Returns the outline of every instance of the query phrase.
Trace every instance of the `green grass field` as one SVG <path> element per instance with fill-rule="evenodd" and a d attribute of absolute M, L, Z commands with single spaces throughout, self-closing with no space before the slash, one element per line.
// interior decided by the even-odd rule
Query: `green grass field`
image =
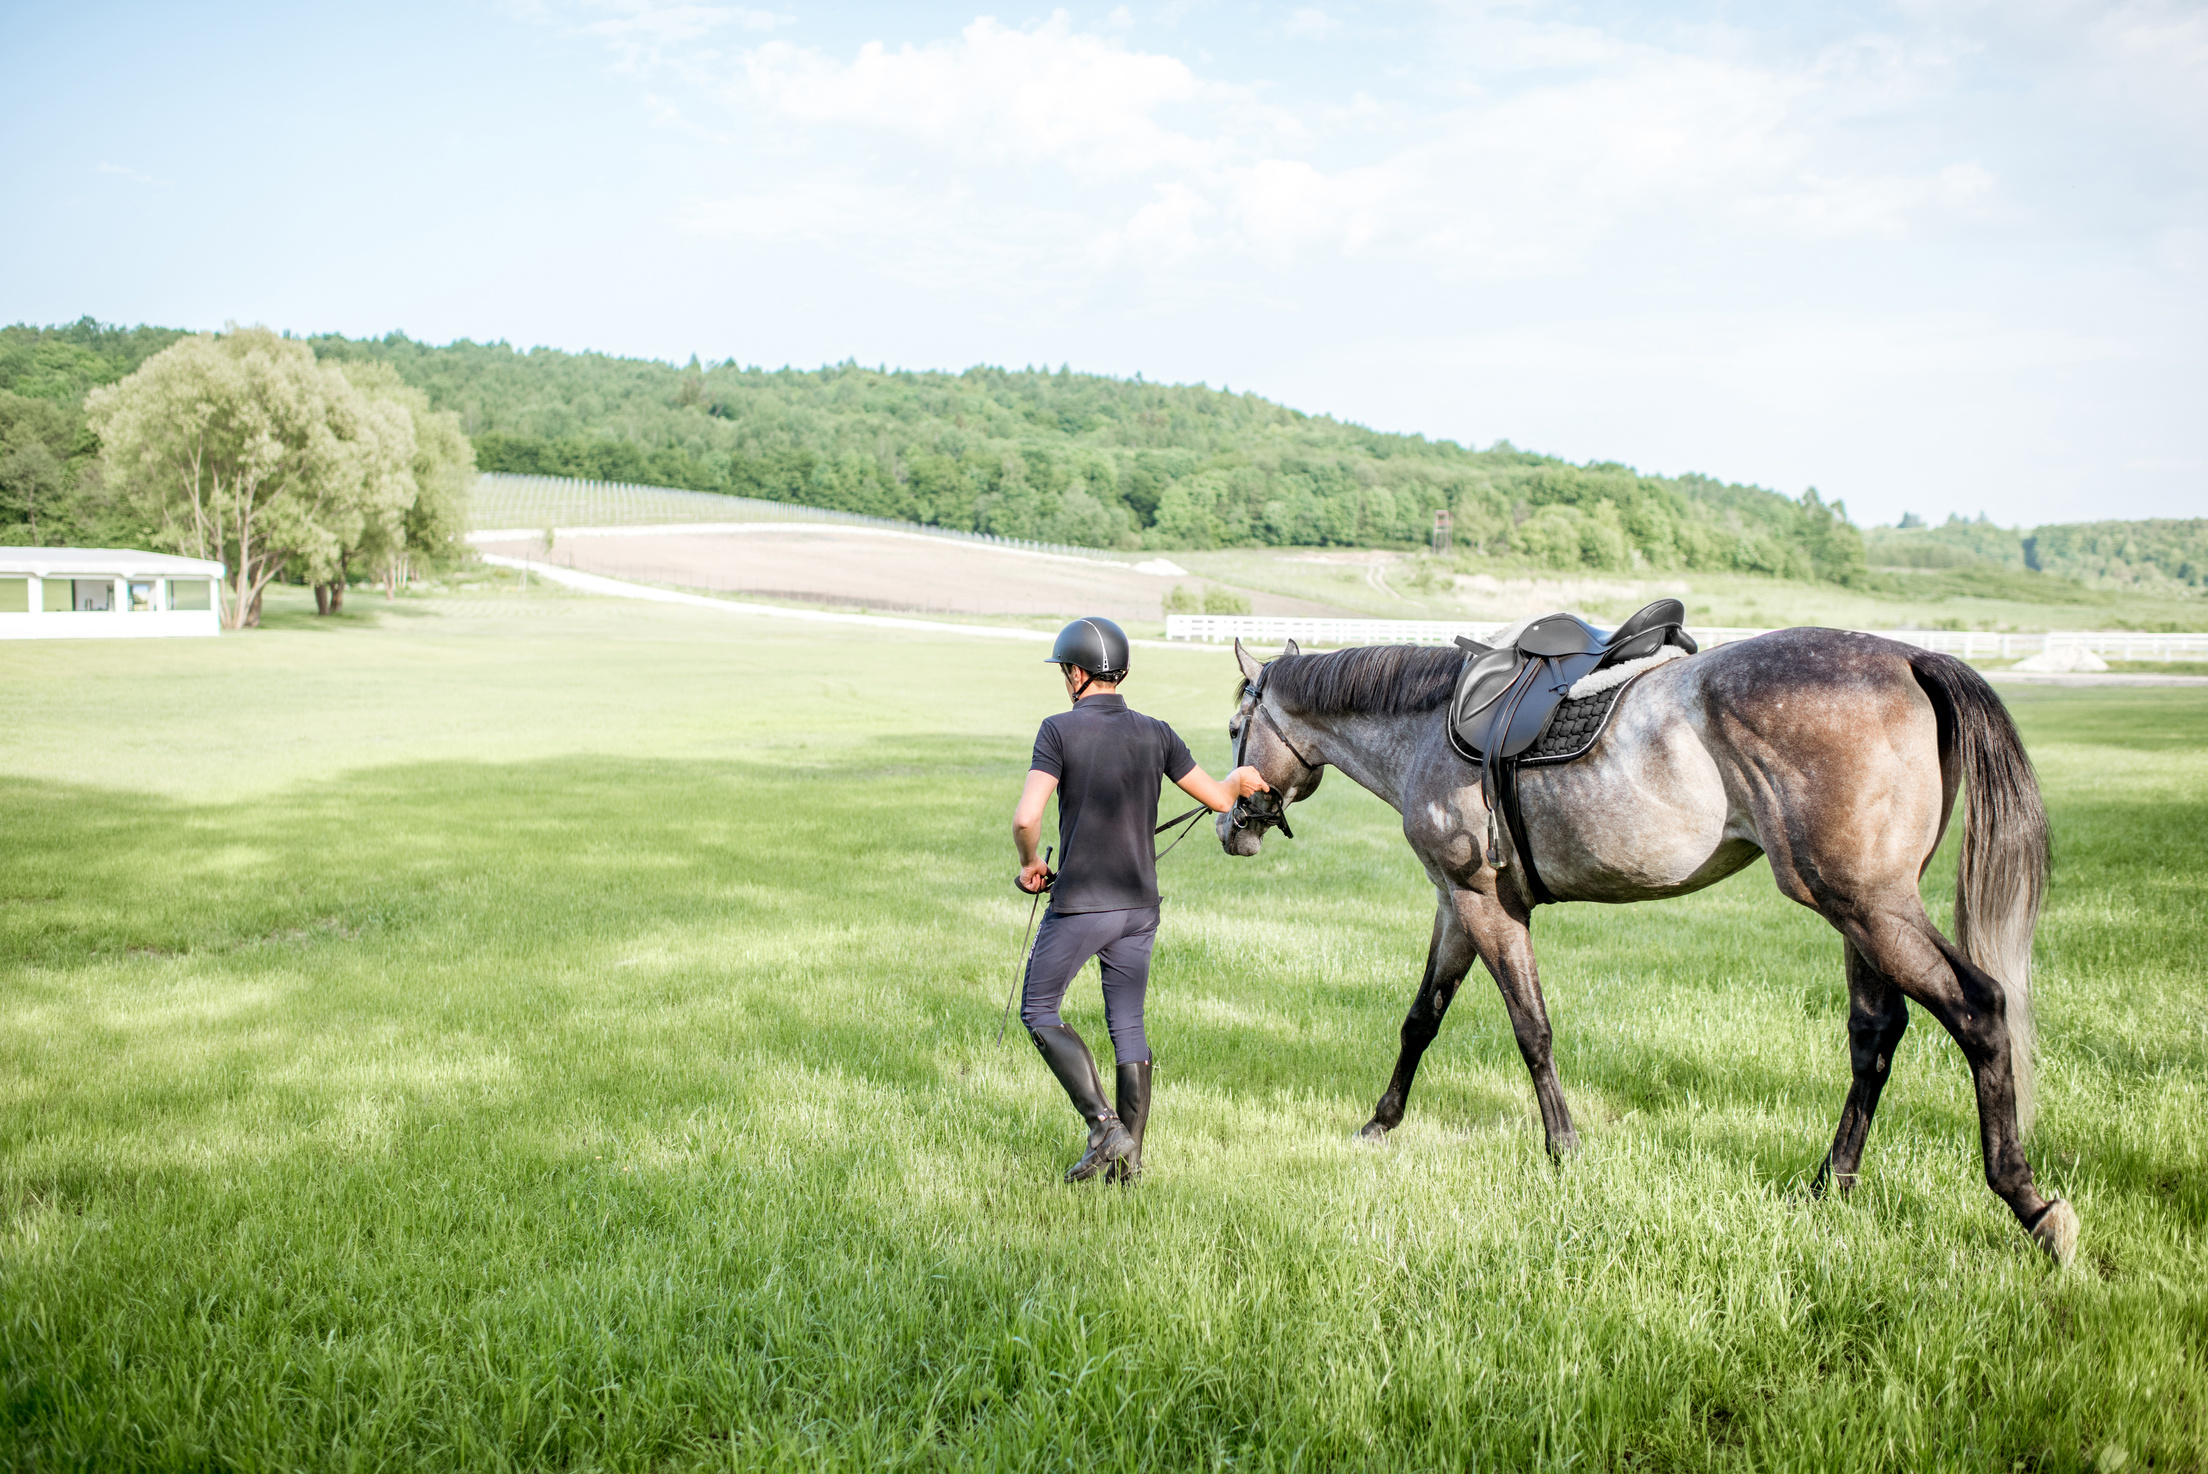
<path fill-rule="evenodd" d="M 2201 1469 L 2208 1441 L 2208 690 L 2009 689 L 2054 812 L 2058 869 L 2039 944 L 2043 1103 L 2033 1160 L 2084 1215 L 2078 1268 L 2053 1272 L 1981 1182 L 1968 1082 L 1954 1046 L 1917 1015 L 1851 1201 L 1805 1195 L 1847 1085 L 1839 944 L 1819 920 L 1776 897 L 1761 865 L 1700 897 L 1627 909 L 1555 907 L 1536 925 L 1562 1076 L 1586 1150 L 1552 1167 L 1499 1001 L 1477 973 L 1428 1059 L 1406 1126 L 1383 1148 L 1350 1143 L 1385 1080 L 1433 905 L 1384 806 L 1337 776 L 1253 862 L 1193 838 L 1172 857 L 1150 1009 L 1159 1085 L 1143 1187 L 1066 1188 L 1079 1125 L 1022 1037 L 992 1042 L 1027 904 L 1011 890 L 1007 823 L 1035 722 L 1063 699 L 1033 647 L 767 622 L 507 589 L 398 602 L 209 641 L 9 645 L 0 671 L 0 1465 L 18 1469 L 811 1468 L 1665 1469 Z M 1142 651 L 1130 693 L 1223 770 L 1231 662 L 1218 650 Z M 1102 1039 L 1092 972 L 1073 1021 Z"/>
<path fill-rule="evenodd" d="M 1620 619 L 1657 597 L 1676 596 L 1686 603 L 1692 622 L 1710 626 L 1763 628 L 1812 623 L 1864 629 L 1920 628 L 2028 631 L 2123 628 L 2200 630 L 2208 627 L 2208 605 L 2196 598 L 2084 589 L 2066 581 L 1984 569 L 1913 574 L 1878 572 L 1860 588 L 1739 573 L 1566 574 L 1465 557 L 1446 564 L 1419 554 L 1388 565 L 1377 582 L 1365 564 L 1321 561 L 1344 551 L 1301 548 L 1168 553 L 1193 572 L 1236 587 L 1323 601 L 1371 618 L 1504 618 L 1566 605 L 1598 619 Z"/>

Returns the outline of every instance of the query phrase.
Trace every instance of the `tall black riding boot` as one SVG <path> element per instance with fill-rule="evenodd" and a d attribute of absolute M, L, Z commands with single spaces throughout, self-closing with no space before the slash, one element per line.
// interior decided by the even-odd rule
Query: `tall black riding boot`
<path fill-rule="evenodd" d="M 1142 1152 L 1144 1133 L 1150 1106 L 1153 1061 L 1145 1061 L 1118 1064 L 1116 1072 L 1118 1114 L 1133 1143 L 1132 1150 L 1112 1166 L 1108 1180 L 1132 1184 L 1139 1179 L 1143 1171 Z"/>
<path fill-rule="evenodd" d="M 1103 1087 L 1091 1054 L 1079 1035 L 1067 1025 L 1033 1027 L 1029 1030 L 1037 1048 L 1090 1129 L 1086 1153 L 1065 1175 L 1068 1182 L 1086 1181 L 1133 1150 L 1132 1138 L 1104 1099 Z"/>

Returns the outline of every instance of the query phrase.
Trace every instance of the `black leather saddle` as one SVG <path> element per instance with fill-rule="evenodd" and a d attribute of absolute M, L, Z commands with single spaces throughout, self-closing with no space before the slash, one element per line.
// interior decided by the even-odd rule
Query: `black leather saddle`
<path fill-rule="evenodd" d="M 1569 613 L 1550 614 L 1528 624 L 1511 644 L 1494 648 L 1461 636 L 1455 642 L 1468 653 L 1448 712 L 1448 733 L 1462 756 L 1481 765 L 1483 794 L 1491 817 L 1487 859 L 1499 868 L 1507 863 L 1494 822 L 1497 815 L 1508 825 L 1513 846 L 1522 861 L 1529 894 L 1536 903 L 1554 900 L 1537 875 L 1518 810 L 1516 772 L 1521 763 L 1562 762 L 1587 750 L 1600 726 L 1575 750 L 1548 756 L 1530 754 L 1551 726 L 1572 685 L 1593 672 L 1649 656 L 1668 643 L 1695 654 L 1699 646 L 1684 629 L 1685 609 L 1678 599 L 1662 599 L 1645 607 L 1607 634 Z"/>

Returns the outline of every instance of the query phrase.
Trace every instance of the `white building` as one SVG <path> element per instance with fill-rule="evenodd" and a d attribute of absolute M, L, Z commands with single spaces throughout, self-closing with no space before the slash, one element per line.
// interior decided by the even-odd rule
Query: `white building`
<path fill-rule="evenodd" d="M 68 548 L 0 547 L 0 639 L 213 636 L 220 632 L 218 583 L 226 572 L 222 562 L 133 550 Z"/>

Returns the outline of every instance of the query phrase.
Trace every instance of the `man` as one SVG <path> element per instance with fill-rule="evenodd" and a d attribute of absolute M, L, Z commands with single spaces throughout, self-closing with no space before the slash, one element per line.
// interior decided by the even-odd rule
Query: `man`
<path fill-rule="evenodd" d="M 1052 894 L 1025 977 L 1021 1016 L 1044 1060 L 1090 1128 L 1086 1153 L 1065 1175 L 1068 1182 L 1085 1181 L 1106 1170 L 1123 1182 L 1138 1177 L 1151 1088 L 1152 1058 L 1143 1029 L 1143 1003 L 1159 915 L 1153 839 L 1162 776 L 1214 811 L 1228 811 L 1239 798 L 1269 787 L 1253 767 L 1239 767 L 1220 783 L 1197 767 L 1181 739 L 1164 723 L 1131 710 L 1117 691 L 1131 663 L 1129 640 L 1113 621 L 1090 617 L 1062 629 L 1049 660 L 1060 666 L 1073 709 L 1043 721 L 1014 821 L 1021 890 Z M 1106 1104 L 1097 1068 L 1084 1041 L 1059 1015 L 1060 1002 L 1075 975 L 1092 956 L 1099 960 L 1107 1022 L 1116 1057 L 1117 1112 Z M 1059 795 L 1060 854 L 1055 875 L 1037 855 L 1044 808 L 1053 791 Z"/>

